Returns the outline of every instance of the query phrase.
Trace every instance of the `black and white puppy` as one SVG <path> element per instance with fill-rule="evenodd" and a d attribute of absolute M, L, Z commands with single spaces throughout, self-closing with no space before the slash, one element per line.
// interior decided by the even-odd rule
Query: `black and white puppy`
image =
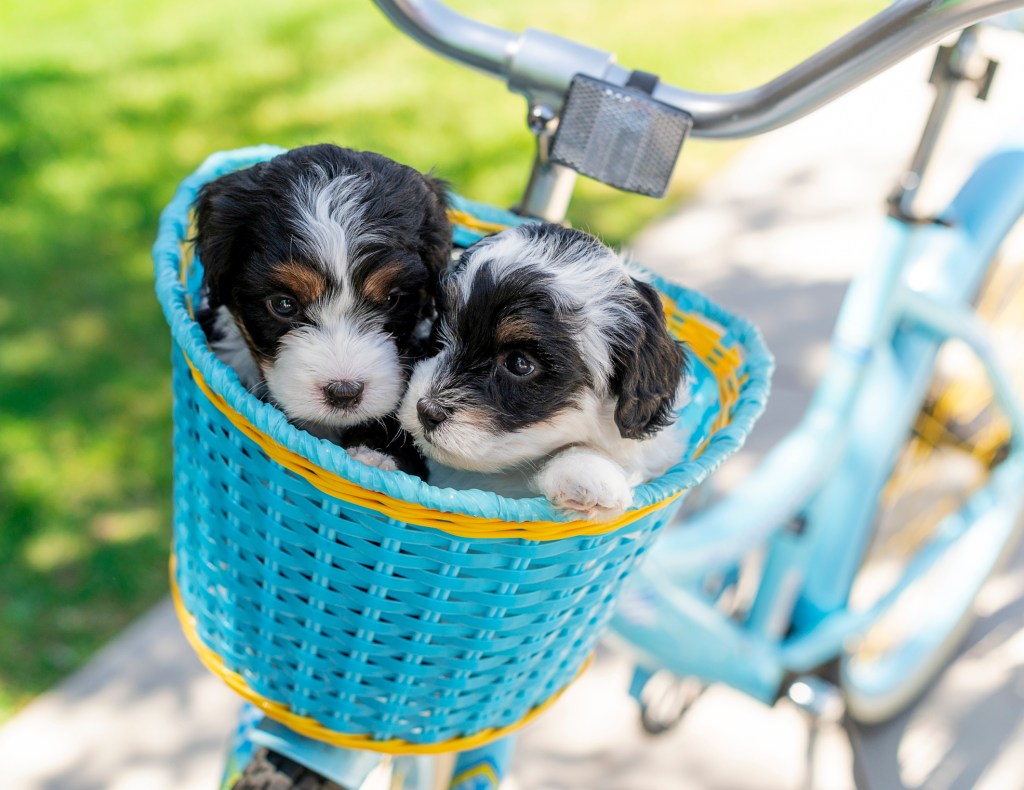
<path fill-rule="evenodd" d="M 600 520 L 615 518 L 631 506 L 633 487 L 658 475 L 680 459 L 684 441 L 673 428 L 674 411 L 686 398 L 684 349 L 668 333 L 659 295 L 650 285 L 633 277 L 619 257 L 590 234 L 549 224 L 528 224 L 499 233 L 470 247 L 443 280 L 438 294 L 437 355 L 416 364 L 398 415 L 424 455 L 445 466 L 480 472 L 526 469 L 532 489 L 546 496 L 556 507 Z"/>
<path fill-rule="evenodd" d="M 236 371 L 243 385 L 280 408 L 293 423 L 319 437 L 336 441 L 362 462 L 383 468 L 423 473 L 423 462 L 393 415 L 404 393 L 410 365 L 423 352 L 423 324 L 429 324 L 437 281 L 451 254 L 451 234 L 443 183 L 378 154 L 323 144 L 299 148 L 205 184 L 197 197 L 195 248 L 205 270 L 199 319 L 217 356 Z"/>

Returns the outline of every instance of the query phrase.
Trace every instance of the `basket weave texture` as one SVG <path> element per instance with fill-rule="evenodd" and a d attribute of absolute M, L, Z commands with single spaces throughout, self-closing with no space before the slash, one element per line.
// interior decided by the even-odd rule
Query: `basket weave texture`
<path fill-rule="evenodd" d="M 636 489 L 636 509 L 611 525 L 569 520 L 541 499 L 508 500 L 490 492 L 441 490 L 403 473 L 385 473 L 352 461 L 341 448 L 297 430 L 278 411 L 245 392 L 234 373 L 214 357 L 190 310 L 201 278 L 200 265 L 188 266 L 187 243 L 191 203 L 204 182 L 280 153 L 282 149 L 264 146 L 213 155 L 182 184 L 164 213 L 154 253 L 158 295 L 171 329 L 174 402 L 174 584 L 183 626 L 206 665 L 272 716 L 307 734 L 331 742 L 389 751 L 446 750 L 498 737 L 558 694 L 579 673 L 607 622 L 622 582 L 689 490 L 740 446 L 766 402 L 772 363 L 756 328 L 692 292 L 654 278 L 664 296 L 670 329 L 688 343 L 696 359 L 691 402 L 678 417 L 692 438 L 684 459 L 660 478 Z M 469 244 L 492 226 L 522 221 L 500 210 L 455 198 L 456 244 Z"/>

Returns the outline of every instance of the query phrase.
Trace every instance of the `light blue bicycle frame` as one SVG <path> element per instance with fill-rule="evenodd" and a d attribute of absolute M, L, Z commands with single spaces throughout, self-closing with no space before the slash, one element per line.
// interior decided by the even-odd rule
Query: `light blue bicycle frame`
<path fill-rule="evenodd" d="M 812 670 L 839 656 L 848 640 L 865 632 L 907 588 L 962 538 L 984 513 L 994 534 L 993 551 L 1008 540 L 1024 500 L 1024 415 L 971 304 L 1001 240 L 1024 210 L 1024 133 L 982 162 L 941 217 L 950 224 L 911 225 L 890 218 L 879 256 L 850 286 L 834 332 L 829 363 L 804 419 L 735 492 L 660 539 L 618 609 L 612 628 L 638 653 L 642 665 L 709 682 L 723 682 L 768 703 L 776 700 L 787 677 Z M 846 604 L 873 530 L 878 496 L 923 404 L 939 346 L 949 337 L 964 340 L 984 365 L 1012 429 L 1010 453 L 960 511 L 949 516 L 905 570 L 901 579 L 869 609 L 854 612 Z M 717 609 L 714 595 L 706 591 L 708 576 L 737 574 L 740 561 L 756 547 L 767 547 L 763 573 L 752 607 L 741 623 Z M 977 556 L 979 575 L 992 565 L 992 556 Z M 971 584 L 971 579 L 957 578 L 951 584 Z"/>

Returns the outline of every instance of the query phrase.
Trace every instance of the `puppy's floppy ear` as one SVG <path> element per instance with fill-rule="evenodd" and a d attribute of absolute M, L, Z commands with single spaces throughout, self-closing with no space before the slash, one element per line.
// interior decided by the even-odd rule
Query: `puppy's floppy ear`
<path fill-rule="evenodd" d="M 447 215 L 448 185 L 442 180 L 428 174 L 423 176 L 428 192 L 419 239 L 419 256 L 430 272 L 430 278 L 427 289 L 430 294 L 435 293 L 438 279 L 448 265 L 452 248 L 452 228 Z"/>
<path fill-rule="evenodd" d="M 222 176 L 204 185 L 199 191 L 195 205 L 196 233 L 193 242 L 204 271 L 204 283 L 212 305 L 223 304 L 227 276 L 240 256 L 244 255 L 253 242 L 245 231 L 253 212 L 253 201 L 259 180 L 260 164 L 250 168 Z"/>
<path fill-rule="evenodd" d="M 686 368 L 686 357 L 682 347 L 668 332 L 660 298 L 656 290 L 648 284 L 631 277 L 635 292 L 630 300 L 640 321 L 634 337 L 620 337 L 613 346 L 612 352 L 614 371 L 611 388 L 618 400 L 614 418 L 622 437 L 633 439 L 647 438 L 671 423 L 674 419 L 673 408 L 676 392 Z"/>

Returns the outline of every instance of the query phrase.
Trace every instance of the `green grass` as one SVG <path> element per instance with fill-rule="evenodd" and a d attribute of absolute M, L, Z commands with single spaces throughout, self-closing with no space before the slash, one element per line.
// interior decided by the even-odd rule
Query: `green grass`
<path fill-rule="evenodd" d="M 170 410 L 167 331 L 152 293 L 150 251 L 159 212 L 179 180 L 212 151 L 263 142 L 295 145 L 326 140 L 376 150 L 423 169 L 433 167 L 467 196 L 511 205 L 525 179 L 531 151 L 522 102 L 496 83 L 431 56 L 396 33 L 365 0 L 250 1 L 6 0 L 0 14 L 0 431 L 0 719 L 82 663 L 104 642 L 165 593 L 170 513 Z M 877 10 L 881 0 L 738 0 L 730 4 L 577 0 L 528 0 L 516 3 L 458 3 L 458 7 L 519 29 L 534 24 L 618 51 L 622 62 L 660 72 L 673 82 L 705 90 L 738 90 L 772 76 Z M 670 206 L 583 183 L 572 219 L 616 242 Z M 672 190 L 677 199 L 723 162 L 736 146 L 689 143 Z"/>

